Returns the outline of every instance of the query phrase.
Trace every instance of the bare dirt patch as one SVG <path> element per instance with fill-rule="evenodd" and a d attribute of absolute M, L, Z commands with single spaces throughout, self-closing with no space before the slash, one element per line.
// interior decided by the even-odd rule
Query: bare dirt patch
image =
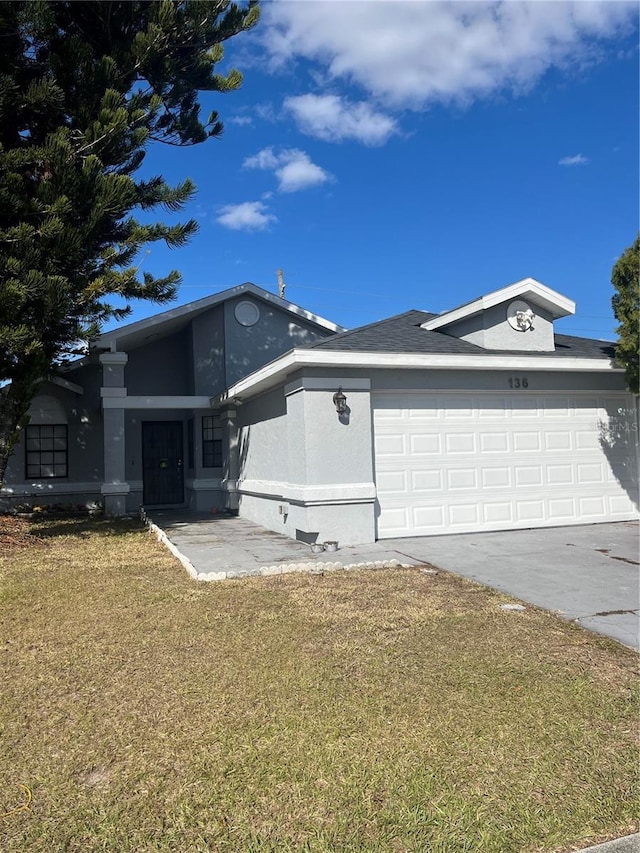
<path fill-rule="evenodd" d="M 43 540 L 31 532 L 31 525 L 28 520 L 15 517 L 11 515 L 0 515 L 0 552 L 8 553 L 13 550 L 18 550 L 43 545 Z"/>

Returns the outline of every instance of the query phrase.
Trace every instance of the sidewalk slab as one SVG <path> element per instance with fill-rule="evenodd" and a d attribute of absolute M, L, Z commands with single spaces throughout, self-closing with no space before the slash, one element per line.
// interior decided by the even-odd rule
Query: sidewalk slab
<path fill-rule="evenodd" d="M 576 853 L 640 853 L 640 833 L 635 834 L 616 839 L 576 851 Z"/>

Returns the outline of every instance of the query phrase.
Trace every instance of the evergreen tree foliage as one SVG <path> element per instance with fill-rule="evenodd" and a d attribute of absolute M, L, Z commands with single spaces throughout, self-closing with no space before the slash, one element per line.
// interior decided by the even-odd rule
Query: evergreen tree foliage
<path fill-rule="evenodd" d="M 196 190 L 190 179 L 172 188 L 159 176 L 144 180 L 133 177 L 145 157 L 145 147 L 153 140 L 181 146 L 197 144 L 222 133 L 222 125 L 214 111 L 205 122 L 200 116 L 199 91 L 226 92 L 240 87 L 242 75 L 233 69 L 226 77 L 214 72 L 223 55 L 222 42 L 254 25 L 259 14 L 255 0 L 241 6 L 226 0 L 131 0 L 125 3 L 96 0 L 4 0 L 0 5 L 0 380 L 0 486 L 8 458 L 27 417 L 27 409 L 40 384 L 80 340 L 92 339 L 106 320 L 125 317 L 130 308 L 114 307 L 109 298 L 124 306 L 133 298 L 163 303 L 173 298 L 181 277 L 174 271 L 161 278 L 139 273 L 133 262 L 143 244 L 161 240 L 171 247 L 182 247 L 198 226 L 193 219 L 179 225 L 143 224 L 132 215 L 137 211 L 179 211 Z"/>
<path fill-rule="evenodd" d="M 626 249 L 615 264 L 612 271 L 612 283 L 616 292 L 612 299 L 612 303 L 614 314 L 619 323 L 617 330 L 616 359 L 625 369 L 628 389 L 637 395 L 640 393 L 639 365 L 640 357 L 640 234 L 633 244 Z"/>

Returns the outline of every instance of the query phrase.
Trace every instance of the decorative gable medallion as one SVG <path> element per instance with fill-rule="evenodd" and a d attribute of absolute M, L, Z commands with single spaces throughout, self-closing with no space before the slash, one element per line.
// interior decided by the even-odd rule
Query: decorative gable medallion
<path fill-rule="evenodd" d="M 533 322 L 536 316 L 532 308 L 524 300 L 515 300 L 508 306 L 507 313 L 507 320 L 512 329 L 521 332 L 533 331 L 534 327 Z"/>
<path fill-rule="evenodd" d="M 239 324 L 243 326 L 248 327 L 255 325 L 258 321 L 260 317 L 260 312 L 258 307 L 254 302 L 248 301 L 241 301 L 235 306 L 234 313 L 236 319 Z"/>

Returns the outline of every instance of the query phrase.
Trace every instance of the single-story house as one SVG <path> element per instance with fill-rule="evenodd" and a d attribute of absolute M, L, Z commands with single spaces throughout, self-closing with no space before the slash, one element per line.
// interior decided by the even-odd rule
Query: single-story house
<path fill-rule="evenodd" d="M 203 511 L 231 510 L 268 528 L 308 542 L 336 539 L 343 544 L 367 543 L 380 538 L 539 527 L 636 519 L 638 515 L 638 415 L 636 398 L 625 390 L 624 373 L 615 363 L 612 343 L 554 333 L 554 321 L 575 312 L 573 301 L 529 277 L 439 315 L 417 309 L 349 331 L 249 283 L 102 334 L 86 357 L 72 364 L 59 378 L 43 385 L 30 410 L 31 420 L 12 456 L 0 498 L 5 506 L 19 502 L 101 502 L 112 515 L 171 507 Z"/>

